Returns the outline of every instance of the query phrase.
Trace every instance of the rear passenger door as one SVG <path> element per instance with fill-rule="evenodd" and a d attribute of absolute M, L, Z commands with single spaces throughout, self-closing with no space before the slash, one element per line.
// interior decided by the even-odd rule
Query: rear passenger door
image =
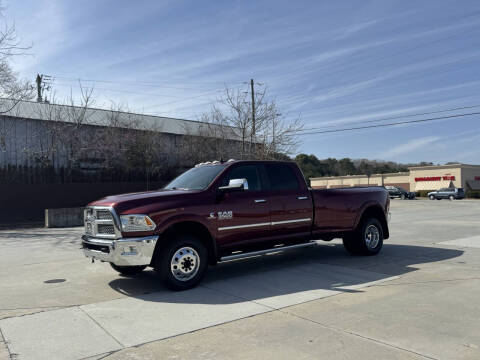
<path fill-rule="evenodd" d="M 310 236 L 313 216 L 313 203 L 310 192 L 307 187 L 303 177 L 296 167 L 287 163 L 265 163 L 266 177 L 268 181 L 269 193 L 271 225 L 271 235 L 276 238 L 302 238 Z"/>

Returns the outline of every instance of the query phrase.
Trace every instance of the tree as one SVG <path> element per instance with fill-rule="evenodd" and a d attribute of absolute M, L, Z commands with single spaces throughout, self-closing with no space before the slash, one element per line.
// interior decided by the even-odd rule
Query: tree
<path fill-rule="evenodd" d="M 4 9 L 0 0 L 0 18 L 4 20 L 3 27 L 0 23 L 0 114 L 4 114 L 14 109 L 19 102 L 33 97 L 33 86 L 28 82 L 19 79 L 17 74 L 12 69 L 9 63 L 12 57 L 24 55 L 26 50 L 30 47 L 22 47 L 16 36 L 14 25 L 10 25 L 5 19 L 3 15 Z M 0 129 L 0 151 L 5 151 L 8 137 L 9 139 L 12 129 L 5 126 L 5 121 L 3 125 Z"/>
<path fill-rule="evenodd" d="M 0 113 L 5 113 L 13 109 L 20 101 L 33 98 L 34 88 L 29 82 L 18 78 L 18 74 L 12 70 L 9 62 L 13 57 L 25 55 L 27 50 L 31 47 L 22 47 L 16 35 L 15 26 L 10 24 L 4 20 L 3 29 L 0 29 Z M 0 17 L 4 19 L 3 14 L 4 9 L 0 0 Z"/>
<path fill-rule="evenodd" d="M 297 133 L 304 127 L 299 118 L 287 123 L 280 113 L 276 101 L 268 98 L 268 89 L 255 93 L 255 133 L 253 133 L 252 120 L 252 105 L 249 95 L 241 89 L 234 89 L 226 88 L 224 94 L 212 108 L 210 112 L 202 115 L 202 121 L 225 128 L 232 136 L 228 140 L 234 139 L 240 143 L 241 150 L 239 155 L 243 159 L 277 159 L 283 156 L 293 154 L 298 146 Z M 216 145 L 224 147 L 225 142 Z"/>

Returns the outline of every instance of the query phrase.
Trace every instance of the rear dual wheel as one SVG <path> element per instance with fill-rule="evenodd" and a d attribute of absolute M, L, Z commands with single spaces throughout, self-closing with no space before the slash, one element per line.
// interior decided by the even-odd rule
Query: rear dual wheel
<path fill-rule="evenodd" d="M 383 233 L 383 228 L 380 222 L 377 218 L 367 218 L 362 223 L 358 228 L 358 229 L 343 238 L 343 243 L 346 250 L 350 253 L 356 255 L 375 255 L 379 253 L 383 245 L 384 234 Z"/>

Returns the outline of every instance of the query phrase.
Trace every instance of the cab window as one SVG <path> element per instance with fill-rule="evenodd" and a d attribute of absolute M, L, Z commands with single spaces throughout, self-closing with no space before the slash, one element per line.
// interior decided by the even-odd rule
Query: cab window
<path fill-rule="evenodd" d="M 258 191 L 262 190 L 262 188 L 259 171 L 257 165 L 241 165 L 236 167 L 235 167 L 228 172 L 224 178 L 220 186 L 228 186 L 230 179 L 243 179 L 243 178 L 247 179 L 248 185 L 248 191 Z"/>

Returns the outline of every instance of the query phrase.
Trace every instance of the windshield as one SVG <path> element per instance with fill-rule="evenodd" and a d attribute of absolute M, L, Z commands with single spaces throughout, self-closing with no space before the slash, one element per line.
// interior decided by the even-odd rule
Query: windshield
<path fill-rule="evenodd" d="M 201 190 L 207 188 L 210 184 L 215 178 L 225 167 L 224 165 L 214 165 L 210 166 L 202 166 L 190 169 L 176 178 L 171 182 L 167 185 L 166 185 L 164 189 L 169 189 L 173 190 L 177 189 L 188 190 Z"/>

